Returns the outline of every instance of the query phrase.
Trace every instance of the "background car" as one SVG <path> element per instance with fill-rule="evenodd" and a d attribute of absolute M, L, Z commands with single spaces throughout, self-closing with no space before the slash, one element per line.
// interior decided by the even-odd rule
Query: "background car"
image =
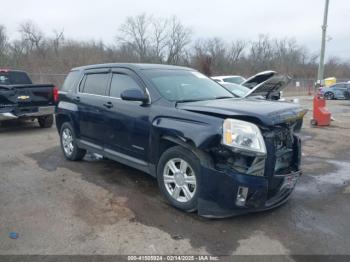
<path fill-rule="evenodd" d="M 247 96 L 247 95 L 251 90 L 248 88 L 238 84 L 228 83 L 222 83 L 221 85 L 225 87 L 227 89 L 235 96 L 239 98 L 242 98 Z"/>
<path fill-rule="evenodd" d="M 251 77 L 246 80 L 241 84 L 225 83 L 219 83 L 231 92 L 234 96 L 242 98 L 246 98 L 246 97 L 262 99 L 273 100 L 280 100 L 282 96 L 282 90 L 290 83 L 291 79 L 289 76 L 285 76 L 278 73 L 274 71 L 265 71 L 257 74 Z"/>
<path fill-rule="evenodd" d="M 221 84 L 224 83 L 228 83 L 239 84 L 243 83 L 246 79 L 244 77 L 236 75 L 230 75 L 226 76 L 218 76 L 212 77 L 210 78 L 217 82 Z"/>
<path fill-rule="evenodd" d="M 345 91 L 344 90 L 344 95 L 345 99 L 350 100 L 350 85 L 349 85 Z M 350 82 L 348 83 L 350 84 Z"/>
<path fill-rule="evenodd" d="M 338 99 L 345 99 L 345 97 L 344 93 L 350 85 L 350 83 L 345 83 L 338 83 L 329 87 L 323 87 L 320 89 L 321 95 L 322 93 L 324 97 L 329 100 Z"/>

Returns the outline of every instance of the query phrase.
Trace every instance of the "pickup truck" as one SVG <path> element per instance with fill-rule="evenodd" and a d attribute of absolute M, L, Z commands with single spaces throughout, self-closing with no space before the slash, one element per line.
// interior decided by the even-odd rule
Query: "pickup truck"
<path fill-rule="evenodd" d="M 75 161 L 82 160 L 87 151 L 94 153 L 140 170 L 156 178 L 161 192 L 167 201 L 176 208 L 188 212 L 197 211 L 200 216 L 209 217 L 224 217 L 274 208 L 286 202 L 294 189 L 300 175 L 301 141 L 298 135 L 306 111 L 296 104 L 247 98 L 237 98 L 221 85 L 197 71 L 186 67 L 146 64 L 103 64 L 86 66 L 72 69 L 59 92 L 59 99 L 55 117 L 63 154 L 68 160 Z"/>
<path fill-rule="evenodd" d="M 0 69 L 0 123 L 3 121 L 18 119 L 37 119 L 41 128 L 50 128 L 53 124 L 53 116 L 55 108 L 55 104 L 58 97 L 58 90 L 54 85 L 46 84 L 33 84 L 27 73 L 16 70 Z"/>

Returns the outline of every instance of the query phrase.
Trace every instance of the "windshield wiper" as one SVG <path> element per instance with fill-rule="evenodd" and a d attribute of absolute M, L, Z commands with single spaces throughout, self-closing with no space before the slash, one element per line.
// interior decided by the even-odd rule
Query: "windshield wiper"
<path fill-rule="evenodd" d="M 176 106 L 179 103 L 194 102 L 203 101 L 212 100 L 221 99 L 234 98 L 234 96 L 218 96 L 220 97 L 211 98 L 195 99 L 188 99 L 180 100 L 176 101 Z"/>
<path fill-rule="evenodd" d="M 234 96 L 220 96 L 218 97 L 214 98 L 216 99 L 221 99 L 234 98 Z"/>
<path fill-rule="evenodd" d="M 179 103 L 194 102 L 203 101 L 203 99 L 189 99 L 185 100 L 180 100 L 176 101 L 176 105 Z"/>

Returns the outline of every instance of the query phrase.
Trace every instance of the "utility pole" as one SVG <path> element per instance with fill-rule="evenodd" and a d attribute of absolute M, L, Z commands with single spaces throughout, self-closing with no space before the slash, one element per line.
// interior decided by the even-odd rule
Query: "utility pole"
<path fill-rule="evenodd" d="M 324 78 L 324 60 L 325 56 L 326 40 L 327 26 L 328 14 L 329 0 L 325 0 L 325 4 L 324 17 L 322 29 L 322 38 L 321 49 L 319 65 L 318 71 L 318 75 L 317 79 L 319 84 L 321 84 L 321 82 Z"/>

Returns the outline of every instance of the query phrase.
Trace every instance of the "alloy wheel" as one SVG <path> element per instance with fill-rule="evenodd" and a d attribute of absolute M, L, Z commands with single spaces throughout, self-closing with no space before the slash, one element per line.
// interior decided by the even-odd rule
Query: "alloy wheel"
<path fill-rule="evenodd" d="M 64 151 L 67 156 L 71 156 L 74 150 L 73 137 L 71 130 L 69 128 L 65 128 L 62 133 L 62 138 L 61 138 Z"/>
<path fill-rule="evenodd" d="M 193 169 L 189 164 L 189 163 L 182 159 L 178 158 L 174 158 L 169 160 L 164 167 L 163 176 L 165 186 L 167 191 L 172 198 L 177 201 L 182 203 L 186 203 L 192 200 L 196 192 L 197 185 L 197 181 L 196 176 Z"/>

